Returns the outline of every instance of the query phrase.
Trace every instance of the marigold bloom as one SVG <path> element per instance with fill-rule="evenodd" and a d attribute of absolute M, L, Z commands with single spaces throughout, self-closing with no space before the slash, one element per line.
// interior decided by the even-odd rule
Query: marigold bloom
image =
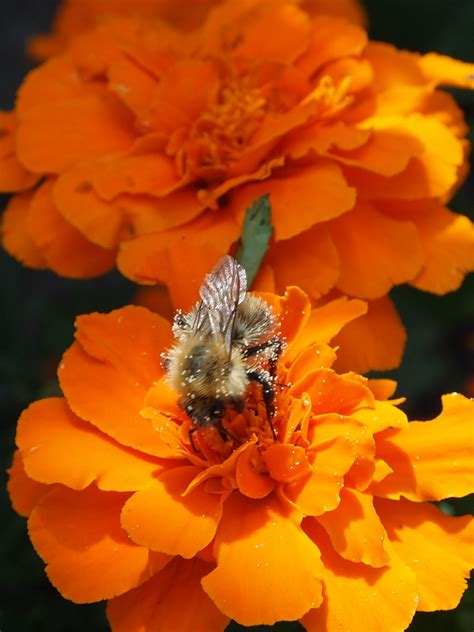
<path fill-rule="evenodd" d="M 405 335 L 387 294 L 394 285 L 405 283 L 440 294 L 457 288 L 474 262 L 473 230 L 469 220 L 448 210 L 446 204 L 466 172 L 466 125 L 453 97 L 437 89 L 440 84 L 473 87 L 474 66 L 435 54 L 415 55 L 384 44 L 369 42 L 362 27 L 337 18 L 306 11 L 307 4 L 291 0 L 249 0 L 220 3 L 210 11 L 199 29 L 187 34 L 157 20 L 130 18 L 111 19 L 73 39 L 67 50 L 30 73 L 20 90 L 14 114 L 5 114 L 4 159 L 10 167 L 1 184 L 5 191 L 17 191 L 5 213 L 4 244 L 8 251 L 29 266 L 49 267 L 63 275 L 79 277 L 99 274 L 116 264 L 125 275 L 141 284 L 176 281 L 171 288 L 174 305 L 190 304 L 204 272 L 238 240 L 244 211 L 258 196 L 269 192 L 273 211 L 274 237 L 257 287 L 280 291 L 295 281 L 316 301 L 343 294 L 371 301 L 368 316 L 347 329 L 351 337 L 366 338 L 365 353 L 360 358 L 345 344 L 344 365 L 361 370 L 392 367 L 398 363 Z M 375 343 L 373 333 L 387 342 L 386 346 Z"/>
<path fill-rule="evenodd" d="M 249 391 L 244 412 L 227 411 L 224 423 L 234 436 L 225 443 L 214 428 L 195 434 L 199 447 L 193 450 L 189 437 L 190 423 L 164 379 L 159 354 L 173 343 L 169 322 L 141 307 L 126 307 L 107 314 L 91 314 L 77 318 L 76 341 L 64 355 L 58 373 L 64 397 L 35 401 L 20 417 L 17 435 L 18 448 L 10 474 L 9 490 L 15 510 L 29 518 L 29 536 L 45 563 L 48 576 L 64 597 L 80 603 L 109 599 L 108 616 L 113 632 L 159 629 L 206 632 L 222 631 L 231 617 L 244 625 L 269 624 L 279 620 L 300 620 L 309 632 L 379 630 L 399 632 L 407 627 L 416 610 L 454 609 L 465 589 L 465 579 L 474 560 L 474 530 L 471 517 L 448 517 L 428 501 L 462 496 L 472 491 L 472 419 L 474 403 L 457 394 L 444 397 L 442 414 L 430 422 L 409 422 L 395 401 L 389 401 L 394 384 L 386 380 L 370 381 L 353 373 L 339 374 L 331 368 L 336 351 L 327 344 L 345 324 L 365 312 L 363 301 L 339 299 L 312 311 L 306 294 L 292 286 L 283 297 L 262 294 L 278 316 L 288 344 L 278 366 L 279 389 L 274 423 L 279 437 L 273 441 L 258 391 Z"/>

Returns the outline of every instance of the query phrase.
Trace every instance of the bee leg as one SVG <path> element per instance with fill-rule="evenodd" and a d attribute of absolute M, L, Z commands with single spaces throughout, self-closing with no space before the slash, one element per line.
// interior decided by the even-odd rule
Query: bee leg
<path fill-rule="evenodd" d="M 278 439 L 273 425 L 272 419 L 274 414 L 274 390 L 272 380 L 268 378 L 264 372 L 254 370 L 246 373 L 249 380 L 259 383 L 262 387 L 262 392 L 268 420 L 274 440 Z"/>
<path fill-rule="evenodd" d="M 222 423 L 222 419 L 220 417 L 219 419 L 215 419 L 214 424 L 215 428 L 217 429 L 220 435 L 224 442 L 226 442 L 227 441 L 229 437 L 229 433 L 228 432 L 224 427 Z"/>
<path fill-rule="evenodd" d="M 278 337 L 275 337 L 254 347 L 250 347 L 244 350 L 243 353 L 244 358 L 250 357 L 266 349 L 272 348 L 274 349 L 274 353 L 269 363 L 274 365 L 274 369 L 276 372 L 276 366 L 284 344 Z"/>
<path fill-rule="evenodd" d="M 194 427 L 195 428 L 190 429 L 188 434 L 191 445 L 194 452 L 200 452 L 200 450 L 196 448 L 193 438 L 193 435 L 197 432 L 198 428 Z"/>

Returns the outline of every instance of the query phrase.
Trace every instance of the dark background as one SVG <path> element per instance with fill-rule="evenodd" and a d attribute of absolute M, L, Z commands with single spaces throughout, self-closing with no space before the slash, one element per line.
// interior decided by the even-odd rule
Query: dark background
<path fill-rule="evenodd" d="M 131 301 L 135 286 L 115 273 L 92 281 L 67 281 L 50 273 L 26 270 L 0 250 L 0 474 L 6 481 L 5 470 L 10 464 L 14 445 L 15 424 L 20 412 L 30 402 L 54 390 L 54 371 L 59 357 L 72 340 L 74 318 L 78 314 L 91 311 L 107 311 Z M 401 369 L 395 374 L 400 384 L 398 393 L 409 397 L 405 409 L 412 418 L 427 419 L 438 412 L 440 395 L 445 392 L 458 391 L 474 396 L 474 283 L 472 275 L 458 292 L 439 298 L 406 287 L 394 289 L 393 294 L 407 328 L 409 340 Z M 1 489 L 0 590 L 0 632 L 104 632 L 108 631 L 103 604 L 77 606 L 62 599 L 46 579 L 42 563 L 33 551 L 26 534 L 25 521 L 11 511 L 2 480 Z M 391 42 L 402 48 L 423 52 L 432 50 L 474 62 L 474 1 L 467 0 L 366 0 L 372 38 Z M 56 0 L 0 0 L 0 110 L 13 107 L 16 90 L 30 66 L 24 52 L 25 41 L 33 34 L 47 31 L 56 6 Z M 471 632 L 474 627 L 474 591 L 468 591 L 456 611 L 416 615 L 410 632 Z M 473 216 L 474 180 L 471 176 L 457 196 L 451 208 Z M 474 94 L 456 90 L 456 96 L 473 128 L 474 120 Z M 442 508 L 453 515 L 472 511 L 472 499 L 444 501 Z M 297 624 L 282 624 L 272 629 L 294 631 L 303 629 Z M 244 628 L 232 625 L 229 629 L 235 632 Z M 261 627 L 251 630 L 267 630 L 271 628 Z M 2 207 L 7 199 L 0 197 Z"/>

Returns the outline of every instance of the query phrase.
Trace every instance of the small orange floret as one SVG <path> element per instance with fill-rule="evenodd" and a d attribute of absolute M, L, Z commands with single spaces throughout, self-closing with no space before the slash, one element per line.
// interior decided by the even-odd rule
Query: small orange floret
<path fill-rule="evenodd" d="M 29 517 L 29 537 L 45 563 L 50 580 L 65 597 L 79 603 L 109 599 L 108 616 L 114 632 L 130 632 L 169 625 L 184 632 L 223 630 L 231 618 L 244 625 L 272 624 L 280 620 L 300 620 L 309 632 L 347 630 L 385 629 L 390 620 L 394 630 L 406 629 L 417 609 L 430 610 L 455 608 L 463 592 L 473 557 L 474 526 L 470 517 L 447 517 L 429 501 L 472 493 L 473 462 L 470 450 L 474 403 L 457 394 L 444 397 L 441 415 L 429 422 L 410 422 L 392 399 L 393 383 L 363 378 L 352 372 L 340 374 L 333 368 L 337 352 L 328 345 L 347 323 L 363 314 L 366 306 L 359 300 L 337 300 L 312 310 L 307 296 L 294 286 L 283 296 L 263 294 L 279 319 L 288 344 L 279 360 L 274 439 L 258 387 L 247 390 L 243 413 L 229 409 L 223 423 L 229 435 L 226 442 L 214 428 L 196 430 L 178 403 L 179 395 L 167 385 L 160 358 L 172 341 L 171 326 L 161 317 L 141 307 L 126 307 L 107 314 L 91 314 L 77 318 L 76 341 L 64 355 L 58 370 L 63 396 L 34 402 L 20 417 L 16 439 L 18 448 L 10 474 L 9 490 L 15 510 Z M 189 607 L 181 607 L 184 593 Z"/>

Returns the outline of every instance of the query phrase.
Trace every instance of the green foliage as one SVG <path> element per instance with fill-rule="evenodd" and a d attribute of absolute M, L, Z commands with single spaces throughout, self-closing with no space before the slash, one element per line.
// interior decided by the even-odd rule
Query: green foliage
<path fill-rule="evenodd" d="M 269 195 L 264 195 L 252 203 L 251 207 L 247 209 L 243 223 L 241 238 L 237 254 L 237 259 L 247 272 L 248 287 L 250 288 L 257 274 L 264 256 L 268 248 L 270 238 L 273 231 L 273 227 L 271 221 L 271 207 Z"/>

